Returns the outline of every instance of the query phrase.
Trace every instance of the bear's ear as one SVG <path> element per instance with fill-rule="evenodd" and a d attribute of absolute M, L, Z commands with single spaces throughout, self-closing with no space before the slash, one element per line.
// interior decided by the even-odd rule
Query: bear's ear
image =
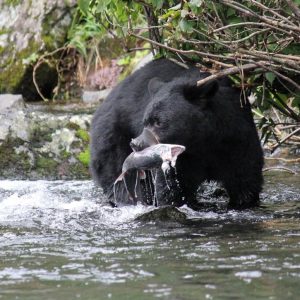
<path fill-rule="evenodd" d="M 184 95 L 187 100 L 191 102 L 197 103 L 197 101 L 200 101 L 203 105 L 203 101 L 207 100 L 211 97 L 215 95 L 219 88 L 219 83 L 215 80 L 200 86 L 194 85 L 185 86 L 183 90 Z"/>
<path fill-rule="evenodd" d="M 160 78 L 156 77 L 155 77 L 151 79 L 148 84 L 148 89 L 150 96 L 152 96 L 163 86 L 165 82 L 163 82 Z"/>

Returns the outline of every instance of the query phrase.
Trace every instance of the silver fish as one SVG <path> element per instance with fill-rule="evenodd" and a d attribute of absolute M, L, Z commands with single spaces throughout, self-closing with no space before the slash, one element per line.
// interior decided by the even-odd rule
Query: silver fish
<path fill-rule="evenodd" d="M 178 155 L 185 151 L 185 147 L 180 145 L 168 144 L 156 144 L 148 147 L 141 151 L 137 152 L 132 152 L 125 160 L 122 167 L 122 173 L 123 173 L 131 169 L 140 169 L 145 170 L 159 167 L 166 162 L 170 163 L 174 168 Z"/>
<path fill-rule="evenodd" d="M 156 144 L 146 148 L 141 151 L 136 152 L 132 152 L 125 160 L 122 167 L 122 171 L 121 175 L 117 178 L 114 184 L 114 190 L 117 183 L 121 182 L 123 181 L 127 192 L 130 199 L 136 204 L 138 196 L 137 189 L 138 191 L 140 179 L 145 179 L 145 170 L 149 170 L 161 167 L 164 172 L 169 169 L 170 165 L 174 168 L 176 163 L 177 158 L 181 153 L 185 151 L 185 147 L 181 145 L 167 144 Z M 116 199 L 116 192 L 115 197 Z"/>

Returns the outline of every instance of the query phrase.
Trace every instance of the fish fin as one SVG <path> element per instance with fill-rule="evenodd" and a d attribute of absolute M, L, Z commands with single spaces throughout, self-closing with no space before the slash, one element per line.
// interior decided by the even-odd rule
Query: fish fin
<path fill-rule="evenodd" d="M 178 145 L 173 145 L 175 146 L 171 146 L 171 154 L 172 158 L 175 157 L 177 158 L 178 154 L 179 156 L 184 150 L 185 152 L 185 147 L 180 145 L 176 146 Z"/>
<path fill-rule="evenodd" d="M 114 207 L 116 207 L 128 204 L 136 204 L 136 201 L 132 195 L 129 191 L 127 187 L 128 181 L 128 179 L 130 184 L 130 180 L 128 178 L 128 172 L 124 172 L 120 174 L 120 175 L 115 181 L 113 187 L 113 194 L 111 198 L 110 196 L 110 204 Z"/>

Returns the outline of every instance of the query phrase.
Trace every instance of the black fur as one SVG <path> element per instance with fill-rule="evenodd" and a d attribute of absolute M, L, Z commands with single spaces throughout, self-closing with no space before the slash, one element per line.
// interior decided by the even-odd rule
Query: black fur
<path fill-rule="evenodd" d="M 240 91 L 230 86 L 226 80 L 212 82 L 200 87 L 196 87 L 197 80 L 206 77 L 208 73 L 200 73 L 198 69 L 192 67 L 186 69 L 166 59 L 160 59 L 150 63 L 127 78 L 115 88 L 96 112 L 92 121 L 91 140 L 91 172 L 95 181 L 102 186 L 105 193 L 111 194 L 113 184 L 116 178 L 120 175 L 123 162 L 132 150 L 129 145 L 131 139 L 140 135 L 144 127 L 149 128 L 158 137 L 160 142 L 184 145 L 187 150 L 179 156 L 176 169 L 179 186 L 175 180 L 175 170 L 172 170 L 168 183 L 172 190 L 167 189 L 166 181 L 162 174 L 158 174 L 157 184 L 158 204 L 173 204 L 178 206 L 186 203 L 192 207 L 196 204 L 196 192 L 200 184 L 206 180 L 216 180 L 223 184 L 230 198 L 229 207 L 239 209 L 251 207 L 258 205 L 263 180 L 262 176 L 263 156 L 261 147 L 253 120 L 249 103 L 240 97 Z"/>

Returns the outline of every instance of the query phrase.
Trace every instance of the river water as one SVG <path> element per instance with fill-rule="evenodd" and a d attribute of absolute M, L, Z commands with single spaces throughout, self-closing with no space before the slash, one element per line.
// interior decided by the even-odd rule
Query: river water
<path fill-rule="evenodd" d="M 137 299 L 170 299 L 174 300 L 213 299 L 300 299 L 300 176 L 281 172 L 266 174 L 264 191 L 262 197 L 262 208 L 240 212 L 236 211 L 218 211 L 194 212 L 185 207 L 180 208 L 180 213 L 187 217 L 186 223 L 171 219 L 165 220 L 136 221 L 136 218 L 154 209 L 141 206 L 114 209 L 104 205 L 104 196 L 88 181 L 0 181 L 0 299 Z"/>

